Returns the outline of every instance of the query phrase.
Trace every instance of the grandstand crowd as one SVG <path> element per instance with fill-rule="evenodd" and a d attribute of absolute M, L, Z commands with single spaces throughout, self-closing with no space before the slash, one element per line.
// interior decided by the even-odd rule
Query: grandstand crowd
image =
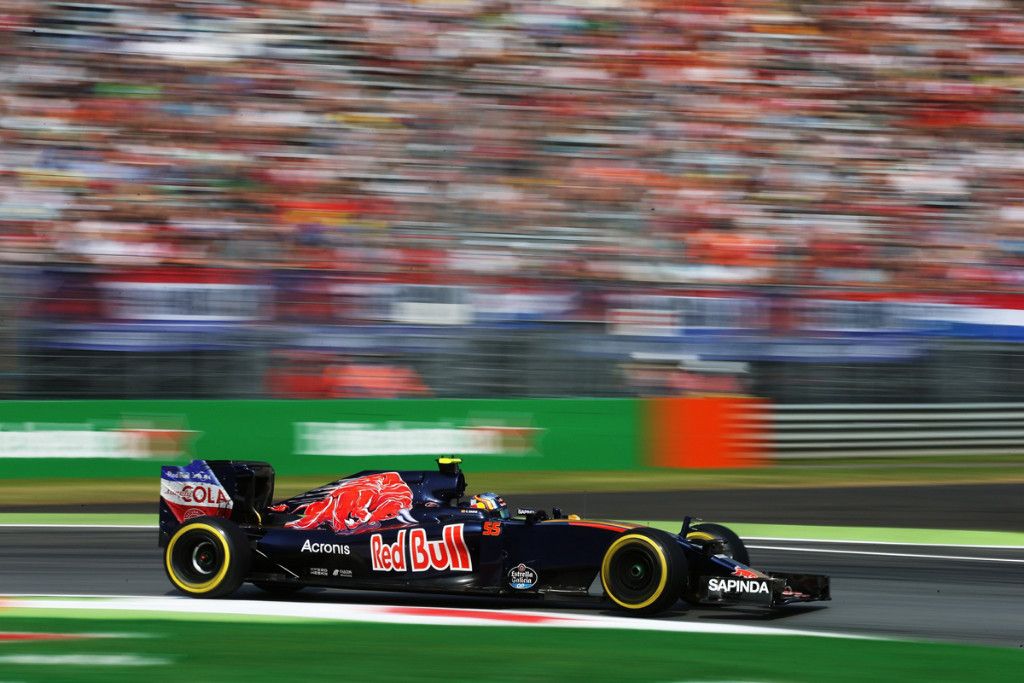
<path fill-rule="evenodd" d="M 1018 289 L 1024 274 L 1024 14 L 1019 3 L 1000 0 L 791 1 L 771 0 L 352 0 L 110 0 L 102 3 L 0 0 L 0 259 L 9 264 L 187 265 L 311 269 L 370 275 L 433 273 L 449 278 L 586 279 L 627 283 L 783 283 L 911 290 Z"/>

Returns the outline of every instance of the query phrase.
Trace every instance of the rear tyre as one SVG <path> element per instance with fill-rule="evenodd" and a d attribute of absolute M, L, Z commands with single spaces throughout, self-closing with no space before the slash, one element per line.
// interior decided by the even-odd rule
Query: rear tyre
<path fill-rule="evenodd" d="M 222 518 L 204 517 L 193 520 L 182 526 L 170 539 L 164 551 L 164 567 L 168 578 L 179 592 L 196 598 L 214 598 L 226 596 L 235 591 L 241 584 L 250 569 L 251 553 L 248 538 L 235 523 Z"/>
<path fill-rule="evenodd" d="M 709 557 L 715 555 L 724 555 L 744 565 L 749 566 L 750 562 L 749 554 L 745 545 L 735 532 L 724 526 L 712 523 L 699 523 L 691 526 L 687 534 L 686 539 L 703 545 L 705 554 Z M 698 605 L 700 601 L 697 594 L 697 577 L 691 577 L 690 587 L 683 593 L 683 600 L 692 605 Z"/>
<path fill-rule="evenodd" d="M 672 536 L 664 532 L 646 529 L 625 534 L 614 541 L 605 553 L 601 567 L 601 581 L 606 594 L 618 608 L 630 613 L 640 615 L 650 615 L 663 611 L 676 603 L 687 585 L 687 563 L 683 551 Z"/>
<path fill-rule="evenodd" d="M 284 583 L 267 581 L 254 581 L 253 585 L 266 592 L 275 595 L 281 596 L 290 595 L 296 593 L 305 587 L 299 584 Z"/>

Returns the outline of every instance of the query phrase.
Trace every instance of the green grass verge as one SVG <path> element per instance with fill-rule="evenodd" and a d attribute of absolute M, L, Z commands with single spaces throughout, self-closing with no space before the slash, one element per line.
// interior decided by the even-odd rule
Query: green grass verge
<path fill-rule="evenodd" d="M 715 635 L 585 629 L 419 626 L 364 623 L 225 623 L 127 619 L 95 621 L 22 617 L 0 618 L 1 631 L 135 633 L 146 637 L 44 642 L 0 642 L 0 669 L 3 680 L 104 682 L 151 680 L 210 681 L 302 681 L 324 676 L 321 680 L 390 681 L 485 681 L 492 683 L 532 681 L 573 682 L 763 681 L 812 682 L 1012 680 L 1024 667 L 1024 653 L 1018 650 L 965 645 L 784 636 Z M 109 656 L 112 662 L 134 661 L 141 666 L 48 664 L 46 657 Z"/>
<path fill-rule="evenodd" d="M 730 488 L 781 488 L 880 485 L 920 485 L 954 483 L 1024 483 L 1024 460 L 1016 458 L 998 460 L 984 459 L 919 458 L 868 462 L 859 461 L 783 464 L 772 467 L 714 470 L 643 469 L 625 471 L 563 471 L 476 473 L 467 464 L 467 477 L 474 489 L 499 491 L 510 494 L 557 492 L 607 492 L 622 491 L 707 490 Z M 0 505 L 74 505 L 154 502 L 158 494 L 158 482 L 155 478 L 105 478 L 100 486 L 96 480 L 64 479 L 0 479 Z M 329 475 L 295 477 L 281 476 L 276 483 L 278 498 L 310 489 L 330 479 Z"/>

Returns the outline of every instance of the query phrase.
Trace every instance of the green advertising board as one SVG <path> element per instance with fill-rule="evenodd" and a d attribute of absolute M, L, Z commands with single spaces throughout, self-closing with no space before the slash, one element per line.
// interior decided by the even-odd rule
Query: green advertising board
<path fill-rule="evenodd" d="M 640 403 L 630 399 L 421 400 L 336 400 L 314 401 L 261 400 L 123 401 L 12 401 L 0 403 L 0 478 L 158 476 L 160 464 L 180 464 L 192 458 L 266 460 L 281 474 L 338 476 L 365 469 L 422 469 L 440 455 L 460 455 L 474 471 L 633 469 L 639 462 Z"/>

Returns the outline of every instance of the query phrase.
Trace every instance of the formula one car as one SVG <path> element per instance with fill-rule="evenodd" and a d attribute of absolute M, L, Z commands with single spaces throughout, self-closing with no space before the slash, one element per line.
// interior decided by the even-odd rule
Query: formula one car
<path fill-rule="evenodd" d="M 498 596 L 595 598 L 634 614 L 656 614 L 683 599 L 692 604 L 752 604 L 777 607 L 794 603 L 831 599 L 826 576 L 767 572 L 751 568 L 745 544 L 730 530 L 718 524 L 684 522 L 678 534 L 629 523 L 589 520 L 570 514 L 521 509 L 511 515 L 502 498 L 488 492 L 463 501 L 466 483 L 457 458 L 441 458 L 436 471 L 362 471 L 272 505 L 275 472 L 267 462 L 196 460 L 186 466 L 161 468 L 160 539 L 167 576 L 178 591 L 193 597 L 223 597 L 248 581 L 271 593 L 286 594 L 311 586 L 349 589 L 470 594 Z"/>

